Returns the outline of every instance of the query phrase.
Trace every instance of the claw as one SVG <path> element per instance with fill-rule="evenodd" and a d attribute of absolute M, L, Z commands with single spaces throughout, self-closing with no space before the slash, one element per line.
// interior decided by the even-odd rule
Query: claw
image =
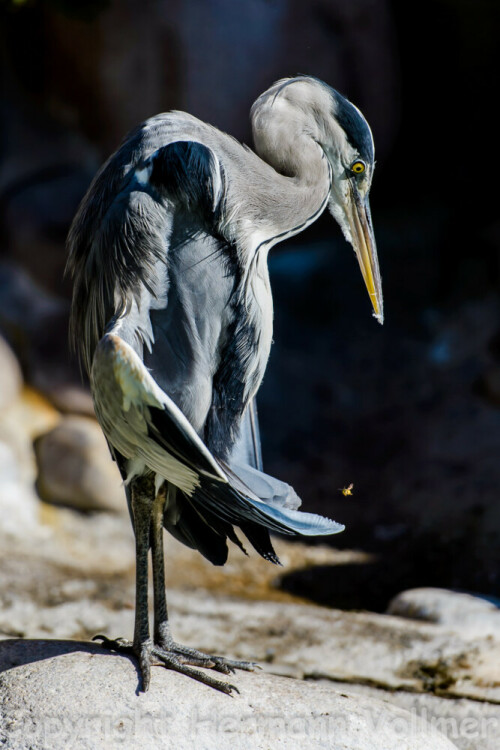
<path fill-rule="evenodd" d="M 207 655 L 200 651 L 171 642 L 157 646 L 149 640 L 144 643 L 136 644 L 123 638 L 112 639 L 102 634 L 93 636 L 92 641 L 101 642 L 103 647 L 113 651 L 119 651 L 134 654 L 138 660 L 143 692 L 147 692 L 150 685 L 151 665 L 161 665 L 168 669 L 179 672 L 228 695 L 240 692 L 235 685 L 221 681 L 192 667 L 199 667 L 216 671 L 227 675 L 235 673 L 236 669 L 252 671 L 257 667 L 256 663 L 228 659 L 224 657 Z"/>
<path fill-rule="evenodd" d="M 93 636 L 91 640 L 96 642 L 100 642 L 103 647 L 112 650 L 133 652 L 133 643 L 124 638 L 111 639 L 103 634 L 98 634 Z"/>

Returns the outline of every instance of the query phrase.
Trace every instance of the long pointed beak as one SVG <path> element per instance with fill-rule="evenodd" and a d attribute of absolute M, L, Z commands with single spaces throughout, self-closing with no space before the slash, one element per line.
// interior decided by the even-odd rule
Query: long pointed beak
<path fill-rule="evenodd" d="M 365 284 L 371 300 L 374 312 L 374 316 L 380 324 L 383 324 L 384 317 L 383 310 L 383 295 L 375 240 L 372 226 L 370 208 L 368 200 L 362 198 L 355 184 L 350 182 L 350 194 L 351 198 L 346 208 L 346 213 L 351 230 L 352 242 L 359 264 Z"/>

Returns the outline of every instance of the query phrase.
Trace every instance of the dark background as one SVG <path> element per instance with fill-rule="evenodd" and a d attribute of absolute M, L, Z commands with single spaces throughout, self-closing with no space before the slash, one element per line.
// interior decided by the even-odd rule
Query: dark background
<path fill-rule="evenodd" d="M 372 207 L 384 286 L 386 322 L 382 329 L 374 321 L 354 256 L 330 216 L 324 215 L 308 232 L 273 250 L 270 262 L 275 300 L 275 342 L 259 402 L 266 469 L 293 483 L 307 507 L 345 522 L 348 530 L 331 544 L 373 552 L 373 564 L 295 574 L 283 580 L 290 589 L 332 605 L 384 609 L 390 596 L 403 588 L 422 585 L 451 587 L 499 596 L 500 531 L 500 336 L 499 271 L 500 225 L 497 212 L 497 119 L 491 114 L 497 98 L 500 5 L 494 0 L 424 0 L 416 4 L 383 0 L 205 0 L 143 1 L 1 0 L 0 7 L 2 93 L 0 111 L 0 327 L 19 355 L 27 380 L 53 400 L 80 376 L 66 348 L 69 283 L 63 279 L 65 236 L 77 206 L 98 166 L 137 122 L 167 108 L 185 109 L 250 143 L 248 113 L 254 98 L 277 78 L 301 72 L 316 75 L 352 99 L 371 122 L 377 150 L 377 168 L 372 189 Z M 338 488 L 354 482 L 354 496 L 344 497 Z"/>

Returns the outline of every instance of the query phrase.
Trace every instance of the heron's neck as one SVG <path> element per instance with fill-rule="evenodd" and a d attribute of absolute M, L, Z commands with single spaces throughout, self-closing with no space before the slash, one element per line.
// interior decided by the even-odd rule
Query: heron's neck
<path fill-rule="evenodd" d="M 245 175 L 249 184 L 242 186 L 244 198 L 238 208 L 239 245 L 251 255 L 257 250 L 266 252 L 274 245 L 304 230 L 319 217 L 327 205 L 331 186 L 331 168 L 321 148 L 311 139 L 303 137 L 299 142 L 295 141 L 288 150 L 282 148 L 279 164 L 267 154 L 249 154 L 250 162 Z"/>

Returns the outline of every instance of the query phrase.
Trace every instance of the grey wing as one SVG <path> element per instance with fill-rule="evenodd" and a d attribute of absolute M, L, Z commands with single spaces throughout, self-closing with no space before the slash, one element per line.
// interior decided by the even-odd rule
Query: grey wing
<path fill-rule="evenodd" d="M 261 472 L 263 471 L 263 467 L 259 426 L 257 409 L 255 397 L 249 403 L 243 417 L 240 429 L 240 433 L 232 451 L 230 464 L 247 465 Z"/>
<path fill-rule="evenodd" d="M 231 462 L 230 466 L 233 472 L 252 493 L 266 503 L 272 506 L 296 510 L 302 505 L 301 500 L 292 487 L 286 483 L 272 476 L 260 471 L 248 465 Z"/>
<path fill-rule="evenodd" d="M 257 408 L 255 398 L 253 398 L 245 411 L 240 429 L 240 434 L 233 448 L 229 461 L 229 465 L 233 473 L 258 497 L 265 502 L 275 506 L 280 506 L 291 509 L 298 509 L 302 503 L 292 486 L 263 472 L 263 466 Z"/>
<path fill-rule="evenodd" d="M 173 219 L 178 209 L 187 208 L 193 213 L 194 233 L 208 224 L 211 229 L 217 220 L 216 209 L 222 190 L 222 178 L 217 159 L 211 150 L 200 143 L 188 141 L 175 141 L 154 150 L 144 145 L 148 128 L 146 124 L 131 134 L 120 149 L 100 170 L 80 206 L 68 236 L 68 269 L 74 281 L 70 329 L 72 338 L 89 374 L 95 349 L 111 320 L 129 311 L 132 301 L 138 303 L 145 294 L 158 301 L 167 294 L 165 275 L 160 268 L 168 262 Z"/>
<path fill-rule="evenodd" d="M 91 377 L 96 413 L 107 439 L 129 462 L 130 477 L 146 466 L 155 473 L 161 482 L 165 480 L 179 489 L 202 518 L 205 511 L 224 523 L 240 526 L 249 539 L 256 525 L 286 534 L 320 535 L 338 533 L 344 527 L 329 519 L 266 502 L 257 496 L 225 464 L 213 457 L 182 412 L 158 385 L 133 349 L 117 335 L 110 333 L 102 338 L 97 348 L 92 367 Z"/>

